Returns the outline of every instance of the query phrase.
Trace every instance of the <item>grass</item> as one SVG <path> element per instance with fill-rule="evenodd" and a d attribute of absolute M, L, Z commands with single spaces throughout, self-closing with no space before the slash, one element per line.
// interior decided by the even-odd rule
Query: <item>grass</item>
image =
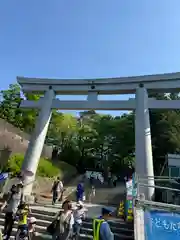
<path fill-rule="evenodd" d="M 40 159 L 37 171 L 37 176 L 44 177 L 52 178 L 58 176 L 61 178 L 68 174 L 70 176 L 76 173 L 76 168 L 64 162 L 59 161 L 55 162 L 45 158 L 40 158 Z M 14 175 L 20 172 L 21 171 L 21 167 L 24 159 L 24 155 L 22 154 L 13 154 L 8 161 L 7 169 Z"/>

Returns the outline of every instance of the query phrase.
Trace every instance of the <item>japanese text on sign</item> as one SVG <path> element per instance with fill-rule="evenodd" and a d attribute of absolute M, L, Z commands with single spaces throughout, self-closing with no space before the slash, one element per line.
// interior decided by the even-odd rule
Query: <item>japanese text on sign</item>
<path fill-rule="evenodd" d="M 180 238 L 180 214 L 175 214 L 170 212 L 154 211 L 145 211 L 145 226 L 146 240 L 157 240 L 155 239 L 161 240 L 159 239 L 167 240 L 171 240 L 171 239 L 175 240 Z"/>

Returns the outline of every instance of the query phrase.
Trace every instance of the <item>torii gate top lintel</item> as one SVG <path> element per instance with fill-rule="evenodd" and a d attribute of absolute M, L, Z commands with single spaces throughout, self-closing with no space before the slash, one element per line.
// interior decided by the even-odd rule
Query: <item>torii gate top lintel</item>
<path fill-rule="evenodd" d="M 92 79 L 57 79 L 39 78 L 17 77 L 17 82 L 21 85 L 24 92 L 34 92 L 43 93 L 49 89 L 49 87 L 53 88 L 56 94 L 86 94 L 90 91 L 98 92 L 100 94 L 128 94 L 135 93 L 136 89 L 140 84 L 144 84 L 145 88 L 150 91 L 163 92 L 180 92 L 180 71 L 175 73 L 159 74 L 153 75 L 149 75 L 129 77 L 112 78 Z"/>
<path fill-rule="evenodd" d="M 154 176 L 152 152 L 150 127 L 149 114 L 149 109 L 179 109 L 180 104 L 180 100 L 159 100 L 148 98 L 148 91 L 160 92 L 180 92 L 180 71 L 179 73 L 175 73 L 143 76 L 126 78 L 97 79 L 77 80 L 59 80 L 30 78 L 18 77 L 17 80 L 25 93 L 30 92 L 44 93 L 44 97 L 39 99 L 38 101 L 22 100 L 20 107 L 25 108 L 34 108 L 39 109 L 39 114 L 35 128 L 30 141 L 23 165 L 22 172 L 32 172 L 34 178 L 43 147 L 52 113 L 52 109 L 71 110 L 135 110 L 135 120 L 136 160 L 136 173 L 140 175 Z M 136 93 L 135 99 L 114 101 L 109 100 L 107 101 L 98 100 L 98 94 L 127 94 L 130 93 Z M 79 101 L 63 101 L 55 97 L 59 94 L 80 95 L 87 95 L 87 100 Z M 143 193 L 147 199 L 151 199 L 154 194 L 154 179 L 147 179 L 148 186 L 153 186 L 145 189 L 142 185 L 139 189 L 139 193 Z"/>

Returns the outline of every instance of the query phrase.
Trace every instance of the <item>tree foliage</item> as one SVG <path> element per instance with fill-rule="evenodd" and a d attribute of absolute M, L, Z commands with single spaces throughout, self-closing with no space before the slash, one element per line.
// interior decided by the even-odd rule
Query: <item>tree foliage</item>
<path fill-rule="evenodd" d="M 125 114 L 123 115 L 114 117 L 110 115 L 104 115 L 98 114 L 94 111 L 85 111 L 80 113 L 78 117 L 68 114 L 64 114 L 58 111 L 53 110 L 52 116 L 46 140 L 46 143 L 56 146 L 59 152 L 60 159 L 74 165 L 89 167 L 106 167 L 106 165 L 113 166 L 114 171 L 118 171 L 125 166 L 133 165 L 134 163 L 135 140 L 134 133 L 134 113 Z M 166 153 L 180 153 L 180 110 L 169 111 L 161 110 L 150 110 L 151 128 L 153 154 L 155 169 L 158 170 L 160 165 L 163 165 Z M 28 133 L 31 133 L 35 125 L 36 117 L 38 113 L 37 110 L 25 110 L 18 107 L 22 99 L 22 95 L 19 85 L 15 84 L 9 86 L 9 89 L 1 91 L 0 117 L 6 120 L 15 126 Z M 150 96 L 159 99 L 179 99 L 179 94 L 156 94 Z M 28 94 L 24 97 L 30 100 L 37 100 L 41 97 L 37 95 Z"/>

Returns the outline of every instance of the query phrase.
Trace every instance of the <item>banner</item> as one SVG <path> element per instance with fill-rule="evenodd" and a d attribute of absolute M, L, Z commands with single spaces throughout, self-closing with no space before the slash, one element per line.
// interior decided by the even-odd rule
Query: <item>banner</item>
<path fill-rule="evenodd" d="M 102 172 L 90 171 L 86 171 L 86 173 L 85 174 L 87 179 L 90 179 L 90 177 L 94 177 L 92 178 L 99 180 L 102 184 L 104 182 L 104 178 L 102 174 Z"/>
<path fill-rule="evenodd" d="M 169 212 L 159 211 L 150 211 L 146 210 L 144 213 L 144 217 L 145 235 L 145 240 L 179 240 L 180 238 L 180 214 L 173 213 Z"/>

